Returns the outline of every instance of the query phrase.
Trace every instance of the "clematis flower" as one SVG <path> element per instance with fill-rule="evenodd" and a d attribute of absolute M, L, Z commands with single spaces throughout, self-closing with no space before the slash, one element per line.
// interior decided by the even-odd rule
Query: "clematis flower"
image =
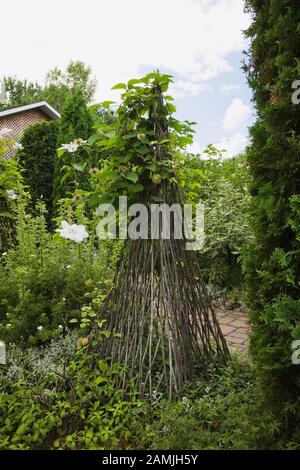
<path fill-rule="evenodd" d="M 60 229 L 56 229 L 57 233 L 58 231 L 62 237 L 66 239 L 69 239 L 76 242 L 77 243 L 79 243 L 85 240 L 89 235 L 84 226 L 84 225 L 69 224 L 69 223 L 65 220 L 61 222 L 61 227 Z"/>
<path fill-rule="evenodd" d="M 62 146 L 57 150 L 66 150 L 70 153 L 75 153 L 79 147 L 80 146 L 76 143 L 72 142 L 68 144 L 62 144 Z"/>
<path fill-rule="evenodd" d="M 5 127 L 1 129 L 0 130 L 0 139 L 4 138 L 2 137 L 7 137 L 12 131 L 12 129 Z"/>
<path fill-rule="evenodd" d="M 17 198 L 17 196 L 15 192 L 13 191 L 15 190 L 7 190 L 8 199 L 9 198 L 13 200 L 16 200 Z"/>
<path fill-rule="evenodd" d="M 76 139 L 74 141 L 67 144 L 62 144 L 62 146 L 57 150 L 66 150 L 70 153 L 75 153 L 79 147 L 83 146 L 83 145 L 87 144 L 87 141 L 80 138 Z"/>
<path fill-rule="evenodd" d="M 12 147 L 12 150 L 16 150 L 23 149 L 23 147 L 20 143 L 16 142 L 15 141 Z"/>

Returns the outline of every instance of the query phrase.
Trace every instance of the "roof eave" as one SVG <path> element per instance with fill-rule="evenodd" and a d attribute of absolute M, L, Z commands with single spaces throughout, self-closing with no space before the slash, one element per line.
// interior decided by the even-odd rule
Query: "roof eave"
<path fill-rule="evenodd" d="M 39 108 L 49 117 L 54 120 L 58 120 L 61 117 L 59 112 L 54 109 L 54 108 L 45 101 L 35 103 L 14 108 L 3 111 L 0 112 L 0 118 L 3 117 L 28 111 Z"/>

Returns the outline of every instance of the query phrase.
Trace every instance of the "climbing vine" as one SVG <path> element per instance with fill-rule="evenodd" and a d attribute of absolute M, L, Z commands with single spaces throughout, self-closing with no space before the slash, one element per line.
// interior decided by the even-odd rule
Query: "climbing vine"
<path fill-rule="evenodd" d="M 89 144 L 96 144 L 103 153 L 110 152 L 110 158 L 104 161 L 101 170 L 95 174 L 94 181 L 98 191 L 91 197 L 92 203 L 109 202 L 114 202 L 119 195 L 126 193 L 129 199 L 135 200 L 137 194 L 145 190 L 149 184 L 159 185 L 162 181 L 168 179 L 175 182 L 176 176 L 176 168 L 181 160 L 177 153 L 177 158 L 159 160 L 156 155 L 156 149 L 165 144 L 175 157 L 177 151 L 192 142 L 192 123 L 187 121 L 181 122 L 174 117 L 176 109 L 172 102 L 173 98 L 166 94 L 162 106 L 159 106 L 158 89 L 166 93 L 172 80 L 172 76 L 153 72 L 140 79 L 132 79 L 126 84 L 121 82 L 112 88 L 122 90 L 121 98 L 122 103 L 115 112 L 115 119 L 112 123 L 102 122 L 94 125 L 96 132 L 89 140 Z M 168 136 L 163 136 L 158 141 L 156 129 L 162 122 L 166 122 L 169 130 Z M 114 103 L 110 101 L 102 102 L 102 108 L 109 109 Z"/>

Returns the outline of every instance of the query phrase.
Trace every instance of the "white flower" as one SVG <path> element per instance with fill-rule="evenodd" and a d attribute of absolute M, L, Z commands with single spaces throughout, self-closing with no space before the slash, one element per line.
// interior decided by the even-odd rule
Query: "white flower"
<path fill-rule="evenodd" d="M 76 139 L 74 141 L 67 144 L 62 144 L 62 146 L 57 150 L 66 150 L 71 153 L 75 153 L 79 147 L 83 146 L 87 144 L 87 141 L 80 138 Z"/>
<path fill-rule="evenodd" d="M 12 131 L 12 129 L 5 127 L 1 129 L 0 130 L 0 139 L 2 139 L 4 137 L 8 136 Z"/>
<path fill-rule="evenodd" d="M 16 150 L 23 149 L 23 147 L 20 143 L 16 142 L 15 141 L 12 147 L 13 150 Z"/>
<path fill-rule="evenodd" d="M 2 256 L 6 256 L 7 254 L 7 252 L 3 252 L 2 255 Z"/>
<path fill-rule="evenodd" d="M 42 327 L 41 325 L 37 327 L 37 330 L 41 331 L 42 329 L 43 331 L 43 325 Z"/>
<path fill-rule="evenodd" d="M 16 194 L 14 191 L 15 190 L 8 190 L 6 191 L 9 198 L 13 200 L 16 200 L 17 199 L 17 195 Z"/>
<path fill-rule="evenodd" d="M 62 144 L 62 146 L 57 150 L 66 150 L 71 153 L 75 153 L 79 147 L 79 145 L 75 143 L 71 143 L 67 144 Z"/>
<path fill-rule="evenodd" d="M 62 325 L 58 325 L 58 326 L 59 329 L 63 329 L 63 326 Z"/>
<path fill-rule="evenodd" d="M 11 323 L 7 323 L 6 326 L 8 328 L 10 328 L 12 326 Z"/>
<path fill-rule="evenodd" d="M 61 227 L 63 228 L 57 229 L 55 230 L 60 233 L 63 238 L 68 239 L 77 242 L 75 243 L 79 243 L 85 240 L 89 235 L 84 226 L 84 225 L 69 224 L 69 223 L 65 220 L 61 222 Z"/>
<path fill-rule="evenodd" d="M 189 397 L 183 396 L 182 399 L 182 401 L 187 411 L 190 407 L 190 402 L 188 398 Z"/>

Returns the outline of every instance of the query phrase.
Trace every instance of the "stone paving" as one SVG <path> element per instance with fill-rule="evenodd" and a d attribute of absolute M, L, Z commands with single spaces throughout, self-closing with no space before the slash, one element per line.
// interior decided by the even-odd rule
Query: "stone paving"
<path fill-rule="evenodd" d="M 247 316 L 244 312 L 237 310 L 231 310 L 217 309 L 216 313 L 221 329 L 229 347 L 230 350 L 238 349 L 244 351 L 247 349 L 248 335 L 250 328 Z"/>

